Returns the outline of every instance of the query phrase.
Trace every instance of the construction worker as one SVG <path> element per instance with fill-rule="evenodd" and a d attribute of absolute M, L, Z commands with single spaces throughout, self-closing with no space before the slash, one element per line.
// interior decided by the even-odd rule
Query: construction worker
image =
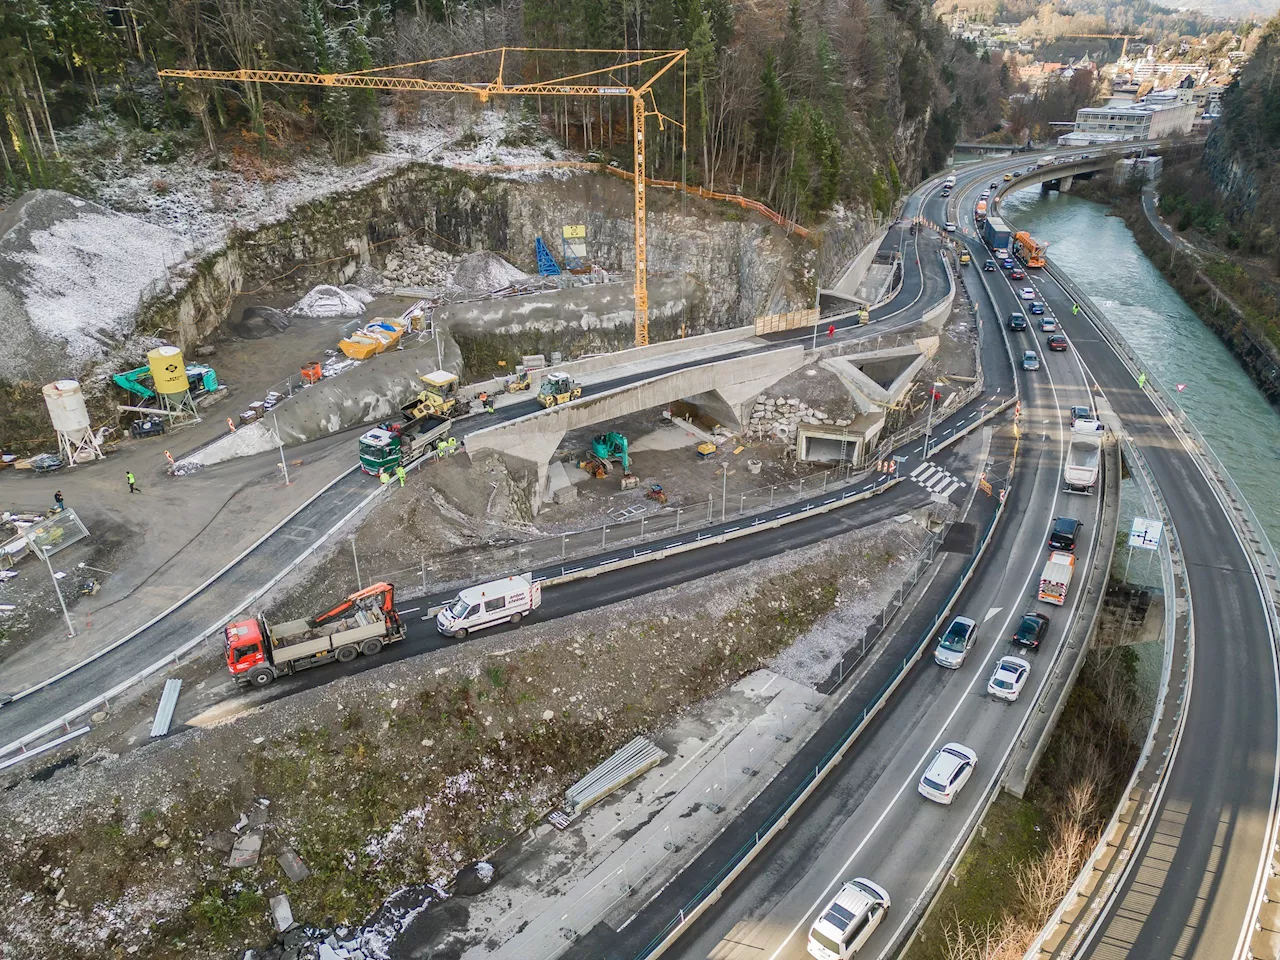
<path fill-rule="evenodd" d="M 55 506 L 54 508 L 55 512 L 62 512 L 65 508 L 65 504 L 62 492 L 60 490 L 55 491 L 54 498 Z"/>
<path fill-rule="evenodd" d="M 1073 303 L 1072 312 L 1073 316 L 1078 315 L 1080 309 L 1078 304 Z"/>
<path fill-rule="evenodd" d="M 379 473 L 379 477 L 381 488 L 385 490 L 391 479 L 390 475 L 386 472 L 385 468 L 380 468 Z"/>
<path fill-rule="evenodd" d="M 828 328 L 827 333 L 828 338 L 834 338 L 836 327 L 834 323 L 831 323 Z"/>
<path fill-rule="evenodd" d="M 487 413 L 491 414 L 495 412 L 495 401 L 493 397 L 486 393 L 482 393 L 480 397 L 481 404 Z"/>
<path fill-rule="evenodd" d="M 397 464 L 395 471 L 395 474 L 399 482 L 401 488 L 405 487 L 406 471 L 403 464 Z"/>
<path fill-rule="evenodd" d="M 132 471 L 126 471 L 126 479 L 128 486 L 130 494 L 140 492 L 136 485 L 136 479 Z"/>

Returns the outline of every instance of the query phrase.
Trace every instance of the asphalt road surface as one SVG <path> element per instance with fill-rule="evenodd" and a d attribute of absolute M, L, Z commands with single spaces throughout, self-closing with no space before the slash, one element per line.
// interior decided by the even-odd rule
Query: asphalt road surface
<path fill-rule="evenodd" d="M 1152 960 L 1227 960 L 1247 941 L 1249 913 L 1263 877 L 1277 779 L 1277 688 L 1274 640 L 1261 596 L 1243 546 L 1208 483 L 1174 431 L 1086 315 L 1071 316 L 1071 299 L 1046 274 L 1034 273 L 1032 282 L 1064 327 L 1073 349 L 1140 449 L 1167 504 L 1183 550 L 1191 598 L 1196 645 L 1189 707 L 1181 742 L 1155 813 L 1155 824 L 1140 848 L 1112 903 L 1081 956 L 1103 958 L 1129 956 Z"/>

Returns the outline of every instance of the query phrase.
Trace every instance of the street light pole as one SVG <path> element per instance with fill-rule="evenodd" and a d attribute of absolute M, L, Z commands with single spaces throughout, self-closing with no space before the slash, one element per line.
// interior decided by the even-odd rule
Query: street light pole
<path fill-rule="evenodd" d="M 287 461 L 285 455 L 281 436 L 279 430 L 277 417 L 273 412 L 273 427 L 276 435 L 285 485 L 290 485 L 287 467 Z"/>
<path fill-rule="evenodd" d="M 937 390 L 940 385 L 939 381 L 934 381 L 931 387 L 930 392 L 929 404 L 924 442 L 923 455 L 923 459 L 927 460 L 931 454 L 929 450 L 931 435 L 931 423 L 934 404 L 934 400 Z"/>
<path fill-rule="evenodd" d="M 31 537 L 27 535 L 27 540 L 32 550 L 38 553 L 44 561 L 54 587 L 62 613 L 68 629 L 68 637 L 74 637 L 76 633 L 62 595 L 58 579 L 55 575 L 49 556 Z"/>
<path fill-rule="evenodd" d="M 722 466 L 723 473 L 722 480 L 722 503 L 721 522 L 725 522 L 725 506 L 727 499 L 727 477 L 729 472 L 727 463 Z"/>

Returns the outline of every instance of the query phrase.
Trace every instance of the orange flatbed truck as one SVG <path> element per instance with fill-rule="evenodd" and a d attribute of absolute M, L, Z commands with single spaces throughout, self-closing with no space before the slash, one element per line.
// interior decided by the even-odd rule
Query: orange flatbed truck
<path fill-rule="evenodd" d="M 348 663 L 360 655 L 375 656 L 385 645 L 405 638 L 405 628 L 394 608 L 394 587 L 388 583 L 376 583 L 349 596 L 335 607 L 315 617 L 271 624 L 262 616 L 228 624 L 224 631 L 228 669 L 238 684 L 263 688 L 279 677 L 333 661 Z"/>

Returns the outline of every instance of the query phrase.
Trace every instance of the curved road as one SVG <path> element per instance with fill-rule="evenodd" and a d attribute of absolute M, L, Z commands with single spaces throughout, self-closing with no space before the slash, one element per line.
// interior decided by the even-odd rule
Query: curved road
<path fill-rule="evenodd" d="M 1100 925 L 1078 956 L 1108 958 L 1128 956 L 1145 960 L 1227 960 L 1240 955 L 1248 940 L 1251 911 L 1263 880 L 1267 852 L 1274 830 L 1274 800 L 1280 767 L 1280 702 L 1272 621 L 1246 551 L 1210 484 L 1160 411 L 1085 312 L 1072 318 L 1070 297 L 1046 275 L 1038 275 L 1035 284 L 1063 322 L 1078 354 L 1145 458 L 1167 505 L 1181 544 L 1191 598 L 1196 645 L 1189 707 L 1180 743 L 1152 824 Z"/>

